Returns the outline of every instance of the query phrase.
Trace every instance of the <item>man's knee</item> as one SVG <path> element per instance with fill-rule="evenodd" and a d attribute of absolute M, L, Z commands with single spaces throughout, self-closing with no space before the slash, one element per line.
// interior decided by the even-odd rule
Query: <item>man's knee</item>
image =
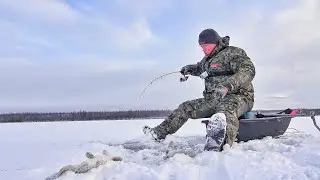
<path fill-rule="evenodd" d="M 252 109 L 253 105 L 253 101 L 247 100 L 245 97 L 241 96 L 235 95 L 233 96 L 226 96 L 224 100 L 223 101 L 219 103 L 217 110 L 219 113 L 219 111 L 221 112 L 228 113 L 229 116 L 238 118 L 244 114 L 244 113 L 249 111 Z"/>
<path fill-rule="evenodd" d="M 178 106 L 178 110 L 179 109 L 186 111 L 192 111 L 193 109 L 191 103 L 191 101 L 186 101 L 182 103 Z"/>

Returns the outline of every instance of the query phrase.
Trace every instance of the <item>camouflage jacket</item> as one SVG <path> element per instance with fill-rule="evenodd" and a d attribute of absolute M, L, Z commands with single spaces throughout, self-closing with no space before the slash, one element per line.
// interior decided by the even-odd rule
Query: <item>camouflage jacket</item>
<path fill-rule="evenodd" d="M 246 53 L 243 49 L 233 46 L 229 46 L 229 36 L 221 38 L 215 49 L 207 56 L 206 56 L 199 62 L 195 64 L 188 65 L 190 69 L 190 74 L 194 76 L 200 76 L 203 72 L 207 71 L 209 75 L 205 80 L 205 89 L 203 92 L 204 98 L 210 98 L 213 91 L 216 86 L 222 85 L 228 88 L 229 90 L 228 94 L 232 93 L 245 95 L 248 99 L 254 101 L 254 90 L 253 86 L 252 81 L 255 75 L 255 67 Z"/>

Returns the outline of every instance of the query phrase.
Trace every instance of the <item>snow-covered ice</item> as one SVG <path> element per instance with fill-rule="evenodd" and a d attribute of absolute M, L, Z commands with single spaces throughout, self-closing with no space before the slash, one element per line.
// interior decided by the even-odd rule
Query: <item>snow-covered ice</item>
<path fill-rule="evenodd" d="M 63 166 L 70 164 L 77 164 L 85 160 L 85 152 L 101 153 L 104 148 L 113 155 L 124 157 L 122 162 L 110 162 L 85 174 L 66 173 L 60 180 L 105 180 L 112 179 L 149 180 L 153 179 L 166 180 L 210 179 L 239 180 L 290 180 L 294 179 L 301 180 L 320 180 L 320 133 L 313 125 L 310 117 L 300 117 L 293 119 L 285 135 L 277 139 L 268 138 L 241 143 L 236 143 L 235 146 L 220 153 L 214 152 L 202 152 L 193 157 L 180 153 L 173 154 L 169 159 L 163 159 L 165 152 L 166 146 L 161 146 L 148 140 L 142 133 L 142 125 L 156 126 L 163 119 L 142 120 L 97 121 L 77 122 L 52 122 L 5 124 L 0 124 L 0 180 L 42 180 L 58 170 Z M 178 145 L 182 145 L 186 142 L 191 143 L 191 147 L 201 149 L 204 144 L 205 127 L 199 120 L 190 120 L 175 134 L 168 137 L 164 144 L 169 143 L 171 139 Z M 132 144 L 127 144 L 127 149 L 117 145 L 129 140 L 133 140 Z M 143 150 L 138 148 L 144 145 L 148 148 Z M 130 145 L 136 147 L 131 149 Z"/>

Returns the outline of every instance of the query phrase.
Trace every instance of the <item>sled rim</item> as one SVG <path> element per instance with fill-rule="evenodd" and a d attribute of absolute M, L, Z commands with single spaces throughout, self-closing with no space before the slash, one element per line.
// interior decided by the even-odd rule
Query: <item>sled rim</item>
<path fill-rule="evenodd" d="M 274 121 L 278 120 L 276 121 L 287 120 L 285 119 L 290 120 L 295 116 L 272 116 L 274 117 L 268 117 L 258 118 L 244 119 L 240 119 L 240 121 L 239 119 L 240 123 L 245 123 L 266 122 Z"/>

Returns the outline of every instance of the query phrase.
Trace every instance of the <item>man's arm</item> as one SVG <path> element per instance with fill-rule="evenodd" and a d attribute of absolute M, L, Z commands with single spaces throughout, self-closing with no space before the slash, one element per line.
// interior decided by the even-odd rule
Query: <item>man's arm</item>
<path fill-rule="evenodd" d="M 241 87 L 243 87 L 247 85 L 252 82 L 252 81 L 255 76 L 255 67 L 250 58 L 243 52 L 232 55 L 232 60 L 230 64 L 232 70 L 235 74 L 230 77 L 224 82 L 223 83 L 224 86 L 228 88 L 229 91 L 235 91 L 239 89 Z"/>
<path fill-rule="evenodd" d="M 181 73 L 186 75 L 189 74 L 193 76 L 199 76 L 201 73 L 200 62 L 196 63 L 198 64 L 192 64 L 184 66 L 181 70 Z"/>

